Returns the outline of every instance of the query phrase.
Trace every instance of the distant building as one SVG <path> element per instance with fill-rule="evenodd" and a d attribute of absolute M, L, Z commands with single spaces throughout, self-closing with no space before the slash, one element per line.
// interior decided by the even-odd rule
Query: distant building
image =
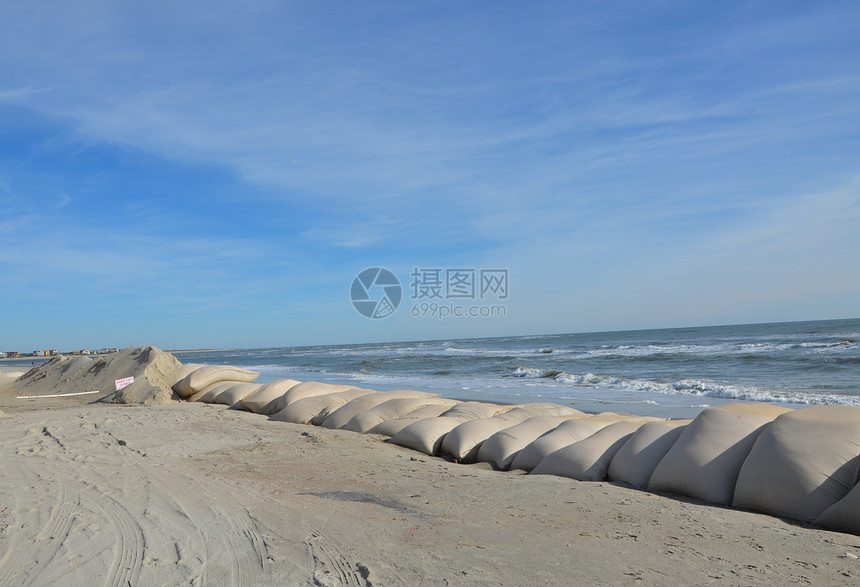
<path fill-rule="evenodd" d="M 20 358 L 20 353 L 16 351 L 8 351 L 4 354 L 6 354 L 7 358 Z"/>
<path fill-rule="evenodd" d="M 7 353 L 3 352 L 0 352 L 0 358 L 5 358 L 7 357 Z"/>
<path fill-rule="evenodd" d="M 92 354 L 92 351 L 88 349 L 81 349 L 80 352 L 81 355 L 88 355 Z"/>

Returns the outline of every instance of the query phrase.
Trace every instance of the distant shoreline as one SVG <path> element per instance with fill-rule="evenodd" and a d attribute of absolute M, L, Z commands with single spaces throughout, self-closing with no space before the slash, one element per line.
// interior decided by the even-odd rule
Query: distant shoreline
<path fill-rule="evenodd" d="M 107 356 L 104 354 L 95 354 L 81 355 L 77 353 L 61 353 L 48 357 L 41 356 L 37 357 L 33 356 L 7 357 L 0 358 L 0 362 L 11 362 L 34 361 L 45 361 L 57 356 L 80 356 L 92 358 L 102 356 Z M 229 349 L 223 349 L 206 348 L 202 349 L 187 349 L 165 350 L 165 352 L 174 353 L 194 353 L 217 352 L 223 352 Z"/>

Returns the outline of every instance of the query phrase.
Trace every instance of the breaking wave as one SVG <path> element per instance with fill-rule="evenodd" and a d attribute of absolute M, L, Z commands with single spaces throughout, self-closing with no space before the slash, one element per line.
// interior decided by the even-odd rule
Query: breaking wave
<path fill-rule="evenodd" d="M 810 392 L 797 392 L 763 389 L 758 387 L 723 383 L 700 379 L 686 379 L 670 382 L 662 382 L 639 379 L 633 379 L 588 373 L 584 374 L 573 374 L 557 370 L 519 366 L 506 376 L 530 379 L 550 379 L 561 385 L 590 388 L 599 388 L 647 393 L 717 398 L 721 399 L 809 405 L 820 405 L 839 404 L 860 406 L 860 396 L 856 396 Z"/>

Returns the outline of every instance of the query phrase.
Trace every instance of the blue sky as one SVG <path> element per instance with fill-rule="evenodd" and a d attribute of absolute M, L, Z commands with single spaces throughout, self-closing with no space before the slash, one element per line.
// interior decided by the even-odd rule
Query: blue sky
<path fill-rule="evenodd" d="M 0 347 L 19 350 L 155 344 L 163 348 L 250 347 L 548 333 L 860 317 L 860 38 L 860 5 L 854 2 L 779 2 L 404 3 L 400 2 L 2 3 L 0 20 Z M 415 268 L 508 268 L 509 289 L 504 318 L 414 318 L 409 273 Z M 370 320 L 356 313 L 349 300 L 350 283 L 363 268 L 377 266 L 391 269 L 405 286 L 402 306 L 389 318 Z"/>

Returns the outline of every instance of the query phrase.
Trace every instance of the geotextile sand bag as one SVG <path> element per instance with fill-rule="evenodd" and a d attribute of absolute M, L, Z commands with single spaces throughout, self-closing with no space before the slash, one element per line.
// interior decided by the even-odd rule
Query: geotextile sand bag
<path fill-rule="evenodd" d="M 344 427 L 354 416 L 366 410 L 368 410 L 392 399 L 403 398 L 439 398 L 438 394 L 409 390 L 396 390 L 398 391 L 379 392 L 355 399 L 334 411 L 320 424 L 322 427 L 339 429 Z"/>
<path fill-rule="evenodd" d="M 247 410 L 253 413 L 268 415 L 272 414 L 277 404 L 277 400 L 293 387 L 299 384 L 299 381 L 292 379 L 282 379 L 263 384 L 261 388 L 240 401 L 241 405 Z"/>
<path fill-rule="evenodd" d="M 680 436 L 685 426 L 689 424 L 692 420 L 668 420 L 670 421 L 649 422 L 642 425 L 629 439 L 614 456 L 609 466 L 608 477 L 610 481 L 625 483 L 636 489 L 646 489 L 653 471 Z"/>
<path fill-rule="evenodd" d="M 331 414 L 352 401 L 353 400 L 362 397 L 381 393 L 374 390 L 369 390 L 361 388 L 355 388 L 333 394 L 330 397 L 335 400 L 325 407 L 315 416 L 311 419 L 310 424 L 316 426 L 320 426 Z"/>
<path fill-rule="evenodd" d="M 180 380 L 173 386 L 173 390 L 183 398 L 188 397 L 215 383 L 227 381 L 249 383 L 254 381 L 260 373 L 228 365 L 210 365 L 196 369 Z"/>
<path fill-rule="evenodd" d="M 385 421 L 398 418 L 426 405 L 440 405 L 450 407 L 460 402 L 438 397 L 436 398 L 399 398 L 391 399 L 357 414 L 350 419 L 341 429 L 357 432 L 365 433 L 375 426 Z"/>
<path fill-rule="evenodd" d="M 529 417 L 536 416 L 562 416 L 585 415 L 585 413 L 579 410 L 565 406 L 548 402 L 535 402 L 531 403 L 521 404 L 514 407 L 511 410 L 498 415 L 497 417 L 506 417 L 513 413 L 529 413 Z"/>
<path fill-rule="evenodd" d="M 190 402 L 213 403 L 213 398 L 236 383 L 231 381 L 227 381 L 225 382 L 217 382 L 185 398 L 186 401 Z"/>
<path fill-rule="evenodd" d="M 582 481 L 602 481 L 606 479 L 611 460 L 637 429 L 645 423 L 627 420 L 615 423 L 605 427 L 585 439 L 555 451 L 542 460 L 529 474 L 548 474 L 572 478 Z"/>
<path fill-rule="evenodd" d="M 524 421 L 501 430 L 493 434 L 482 443 L 476 457 L 476 462 L 489 462 L 496 470 L 506 470 L 510 465 L 519 451 L 544 434 L 556 428 L 565 418 L 560 416 L 534 416 Z"/>
<path fill-rule="evenodd" d="M 506 412 L 515 406 L 503 405 L 473 401 L 468 401 L 457 404 L 444 414 L 445 417 L 459 418 L 463 421 L 485 418 L 489 418 L 501 413 Z"/>
<path fill-rule="evenodd" d="M 276 404 L 272 407 L 273 413 L 279 412 L 294 402 L 310 397 L 322 396 L 356 388 L 349 385 L 325 383 L 314 381 L 305 381 L 291 388 L 277 400 Z"/>
<path fill-rule="evenodd" d="M 261 384 L 251 383 L 234 383 L 213 397 L 210 403 L 221 404 L 232 406 L 238 403 L 244 398 L 260 389 Z"/>
<path fill-rule="evenodd" d="M 860 460 L 860 407 L 839 405 L 809 407 L 785 413 L 774 420 L 758 437 L 740 471 L 734 493 L 733 506 L 807 522 L 815 521 L 822 513 L 845 497 L 857 483 Z"/>
<path fill-rule="evenodd" d="M 391 437 L 404 428 L 416 422 L 430 418 L 436 418 L 449 409 L 450 405 L 442 404 L 437 405 L 426 405 L 416 409 L 398 418 L 393 419 L 381 422 L 367 432 L 373 434 L 378 434 Z"/>
<path fill-rule="evenodd" d="M 557 415 L 552 407 L 556 404 L 539 404 L 523 404 L 489 418 L 483 418 L 467 421 L 455 428 L 446 435 L 440 449 L 440 454 L 446 454 L 452 457 L 457 461 L 466 464 L 474 463 L 481 445 L 491 436 L 497 432 L 533 417 L 540 415 Z M 587 415 L 572 409 L 571 417 L 582 417 Z M 542 408 L 548 405 L 550 414 Z"/>
<path fill-rule="evenodd" d="M 609 412 L 577 418 L 564 421 L 553 430 L 531 442 L 518 453 L 511 464 L 510 469 L 530 471 L 536 467 L 545 457 L 559 449 L 584 439 L 605 427 L 616 422 L 630 419 L 630 416 Z"/>
<path fill-rule="evenodd" d="M 760 432 L 778 416 L 792 410 L 787 408 L 761 403 L 737 403 L 707 409 L 699 414 L 683 431 L 679 438 L 654 470 L 648 485 L 648 491 L 669 491 L 724 505 L 731 505 L 739 472 Z"/>
<path fill-rule="evenodd" d="M 409 425 L 398 432 L 389 439 L 391 443 L 410 448 L 431 456 L 437 455 L 444 438 L 451 430 L 462 422 L 462 419 L 441 416 L 434 418 L 424 419 Z"/>
<path fill-rule="evenodd" d="M 172 387 L 176 385 L 180 381 L 186 377 L 191 373 L 196 370 L 206 366 L 208 366 L 204 364 L 192 363 L 182 363 L 179 370 L 176 375 L 176 381 L 173 382 Z"/>
<path fill-rule="evenodd" d="M 493 418 L 484 418 L 463 422 L 450 431 L 445 437 L 440 448 L 440 453 L 449 455 L 459 462 L 468 463 L 474 463 L 481 444 L 494 433 L 514 425 L 516 421 L 495 417 Z M 530 413 L 524 413 L 521 418 L 526 419 Z"/>
<path fill-rule="evenodd" d="M 321 418 L 320 422 L 332 412 L 353 400 L 376 392 L 370 390 L 354 388 L 349 390 L 328 394 L 303 398 L 290 404 L 282 410 L 271 415 L 270 420 L 282 421 L 301 424 L 311 424 L 318 425 L 317 418 Z"/>
<path fill-rule="evenodd" d="M 823 511 L 823 513 L 814 520 L 814 524 L 830 530 L 855 534 L 860 535 L 860 482 L 854 486 L 854 487 L 847 495 Z"/>

